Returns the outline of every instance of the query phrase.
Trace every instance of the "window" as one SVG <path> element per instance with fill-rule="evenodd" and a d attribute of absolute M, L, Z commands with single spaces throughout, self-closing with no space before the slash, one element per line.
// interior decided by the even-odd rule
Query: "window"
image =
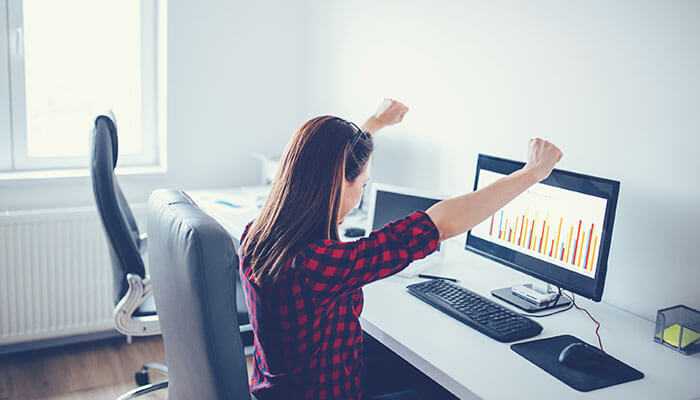
<path fill-rule="evenodd" d="M 119 132 L 120 165 L 156 165 L 160 162 L 159 143 L 163 122 L 165 71 L 164 47 L 165 43 L 164 0 L 0 0 L 0 20 L 5 28 L 0 31 L 0 171 L 15 171 L 68 168 L 83 168 L 88 165 L 90 138 L 95 116 L 111 111 L 115 116 Z"/>

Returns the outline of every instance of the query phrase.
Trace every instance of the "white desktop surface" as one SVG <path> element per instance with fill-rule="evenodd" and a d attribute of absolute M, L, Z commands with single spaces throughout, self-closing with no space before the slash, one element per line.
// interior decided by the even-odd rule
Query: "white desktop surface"
<path fill-rule="evenodd" d="M 610 354 L 644 373 L 644 379 L 585 393 L 574 390 L 512 351 L 509 344 L 500 343 L 440 312 L 407 293 L 405 285 L 423 280 L 393 276 L 364 287 L 365 304 L 360 323 L 367 332 L 461 399 L 481 398 L 488 399 L 700 399 L 700 354 L 684 356 L 653 342 L 654 323 L 604 303 L 595 303 L 577 296 L 577 303 L 588 309 L 601 324 L 600 332 L 605 350 Z M 457 278 L 460 284 L 501 304 L 506 304 L 489 295 L 492 289 L 529 282 L 532 278 L 480 256 L 461 249 L 463 242 L 461 238 L 445 242 L 445 262 L 425 272 Z M 192 191 L 188 193 L 198 205 L 223 225 L 237 241 L 244 227 L 257 213 L 256 207 L 236 209 L 212 203 L 215 199 L 240 197 L 240 190 L 224 191 Z M 573 335 L 591 344 L 597 344 L 593 323 L 583 312 L 573 309 L 560 314 L 535 320 L 543 326 L 543 332 L 532 340 L 565 334 Z"/>
<path fill-rule="evenodd" d="M 231 235 L 237 241 L 239 240 L 247 223 L 253 220 L 257 215 L 259 211 L 257 204 L 258 197 L 262 196 L 268 192 L 269 187 L 261 186 L 250 187 L 227 190 L 203 190 L 187 191 L 187 193 L 197 204 L 201 208 L 221 224 Z M 236 207 L 216 203 L 217 200 L 222 200 L 240 206 Z"/>

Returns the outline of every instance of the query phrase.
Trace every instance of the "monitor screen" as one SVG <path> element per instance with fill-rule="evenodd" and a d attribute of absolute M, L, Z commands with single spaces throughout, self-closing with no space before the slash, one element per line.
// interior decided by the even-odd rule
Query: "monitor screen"
<path fill-rule="evenodd" d="M 414 211 L 425 211 L 440 200 L 440 199 L 419 196 L 377 188 L 374 200 L 374 213 L 372 221 L 372 231 L 382 228 L 386 224 L 406 217 Z"/>
<path fill-rule="evenodd" d="M 531 187 L 470 231 L 467 238 L 466 248 L 481 254 L 547 282 L 598 301 L 602 296 L 612 229 L 620 182 L 555 169 L 546 180 Z M 521 168 L 524 163 L 479 155 L 474 189 L 478 190 Z"/>

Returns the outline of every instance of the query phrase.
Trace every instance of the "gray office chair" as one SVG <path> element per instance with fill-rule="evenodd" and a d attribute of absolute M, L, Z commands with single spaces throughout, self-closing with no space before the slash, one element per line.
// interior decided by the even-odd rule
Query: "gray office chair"
<path fill-rule="evenodd" d="M 236 278 L 238 274 L 238 259 L 231 237 L 215 220 L 200 210 L 184 192 L 170 190 L 160 190 L 153 193 L 149 199 L 148 228 L 150 245 L 149 264 L 165 347 L 166 358 L 169 369 L 168 399 L 173 400 L 201 399 L 206 400 L 231 399 L 251 399 L 247 382 L 246 363 L 237 316 L 236 295 Z"/>
<path fill-rule="evenodd" d="M 147 248 L 146 236 L 140 233 L 132 212 L 124 196 L 114 173 L 118 157 L 118 147 L 117 128 L 111 117 L 101 115 L 96 118 L 93 132 L 91 148 L 91 173 L 93 193 L 102 224 L 107 237 L 113 277 L 115 305 L 114 320 L 116 329 L 127 337 L 156 335 L 161 334 L 155 305 L 151 292 L 151 286 L 145 271 L 143 256 Z M 157 363 L 147 363 L 135 375 L 136 383 L 141 386 L 149 384 L 149 371 L 153 369 L 167 375 L 167 366 Z M 157 386 L 165 387 L 166 383 Z"/>

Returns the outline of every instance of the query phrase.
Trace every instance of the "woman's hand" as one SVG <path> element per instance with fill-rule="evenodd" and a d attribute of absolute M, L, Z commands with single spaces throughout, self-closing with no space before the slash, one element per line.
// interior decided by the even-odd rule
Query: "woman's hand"
<path fill-rule="evenodd" d="M 533 173 L 538 182 L 548 178 L 557 162 L 562 158 L 562 154 L 561 150 L 551 143 L 545 140 L 538 138 L 534 138 L 529 141 L 528 156 L 528 160 L 524 169 Z"/>
<path fill-rule="evenodd" d="M 372 134 L 385 127 L 401 122 L 404 116 L 408 111 L 408 107 L 396 100 L 392 99 L 384 99 L 376 111 L 374 115 L 369 118 L 362 127 L 362 130 Z"/>

